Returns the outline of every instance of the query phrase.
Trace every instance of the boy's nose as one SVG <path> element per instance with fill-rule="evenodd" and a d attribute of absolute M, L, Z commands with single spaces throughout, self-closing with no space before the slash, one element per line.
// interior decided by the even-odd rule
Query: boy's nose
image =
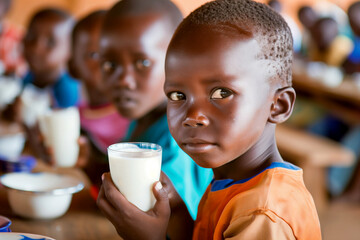
<path fill-rule="evenodd" d="M 209 125 L 209 119 L 201 112 L 197 109 L 193 107 L 194 108 L 189 109 L 186 116 L 185 120 L 183 122 L 183 126 L 188 127 L 196 128 L 197 127 L 204 127 Z"/>
<path fill-rule="evenodd" d="M 118 81 L 119 86 L 132 90 L 134 90 L 136 87 L 136 81 L 133 70 L 131 69 L 123 69 L 123 71 L 119 74 Z"/>

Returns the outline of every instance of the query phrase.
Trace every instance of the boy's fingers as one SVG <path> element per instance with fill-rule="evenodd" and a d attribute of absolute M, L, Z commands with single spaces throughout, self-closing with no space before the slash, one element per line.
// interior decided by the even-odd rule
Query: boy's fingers
<path fill-rule="evenodd" d="M 114 206 L 118 211 L 122 211 L 123 206 L 127 208 L 130 203 L 126 199 L 114 184 L 111 177 L 110 173 L 104 173 L 102 177 L 103 179 L 102 183 L 102 187 L 104 190 L 105 196 L 106 198 L 112 206 Z"/>
<path fill-rule="evenodd" d="M 154 183 L 153 190 L 154 195 L 156 199 L 156 202 L 154 207 L 153 210 L 155 214 L 161 216 L 165 216 L 169 217 L 170 215 L 170 206 L 169 201 L 168 194 L 164 187 L 163 186 L 159 180 L 158 182 Z"/>

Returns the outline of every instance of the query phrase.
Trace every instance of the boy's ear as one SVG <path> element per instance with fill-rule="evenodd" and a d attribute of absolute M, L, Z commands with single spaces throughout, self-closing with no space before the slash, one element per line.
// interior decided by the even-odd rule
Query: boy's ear
<path fill-rule="evenodd" d="M 295 90 L 291 87 L 286 87 L 277 90 L 274 96 L 272 105 L 271 106 L 270 115 L 268 119 L 269 122 L 277 124 L 284 122 L 289 118 L 293 110 L 294 105 L 296 97 L 296 95 Z"/>

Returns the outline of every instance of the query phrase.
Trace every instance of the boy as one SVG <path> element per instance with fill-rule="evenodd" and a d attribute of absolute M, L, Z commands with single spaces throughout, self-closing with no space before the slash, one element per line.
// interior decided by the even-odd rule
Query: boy
<path fill-rule="evenodd" d="M 202 195 L 213 176 L 212 172 L 197 165 L 179 148 L 169 132 L 166 114 L 166 97 L 163 92 L 163 84 L 165 79 L 164 64 L 167 46 L 175 29 L 182 19 L 180 11 L 173 3 L 167 0 L 151 0 L 147 1 L 137 0 L 123 0 L 114 5 L 107 13 L 104 22 L 100 39 L 100 55 L 103 80 L 109 96 L 112 100 L 121 115 L 132 120 L 127 135 L 123 141 L 142 142 L 150 142 L 159 144 L 163 148 L 162 169 L 174 185 L 176 190 L 175 195 L 179 195 L 186 205 L 191 215 L 195 218 L 198 204 Z M 99 181 L 102 172 L 98 175 Z M 109 162 L 103 161 L 107 166 Z"/>
<path fill-rule="evenodd" d="M 36 13 L 31 19 L 24 41 L 24 55 L 29 65 L 30 70 L 24 78 L 23 83 L 25 87 L 30 84 L 36 87 L 39 91 L 48 93 L 51 97 L 52 107 L 58 107 L 63 108 L 76 105 L 79 100 L 79 83 L 68 75 L 67 70 L 67 65 L 70 55 L 70 36 L 73 24 L 73 18 L 66 12 L 59 9 L 45 9 Z"/>
<path fill-rule="evenodd" d="M 276 124 L 284 122 L 292 112 L 295 96 L 295 92 L 291 85 L 292 41 L 291 32 L 282 17 L 265 5 L 249 0 L 218 0 L 206 4 L 193 12 L 180 24 L 174 35 L 168 48 L 165 66 L 166 78 L 164 89 L 168 99 L 167 114 L 171 133 L 181 148 L 192 157 L 198 165 L 213 169 L 214 179 L 201 200 L 193 232 L 193 239 L 321 239 L 319 221 L 313 200 L 303 183 L 302 170 L 282 159 L 276 146 L 275 135 Z M 105 174 L 98 200 L 98 205 L 112 221 L 118 232 L 126 239 L 165 239 L 165 235 L 169 210 L 168 197 L 166 191 L 160 182 L 154 183 L 154 193 L 158 201 L 153 210 L 143 213 L 131 206 L 114 186 L 109 175 Z M 181 231 L 192 231 L 190 227 Z"/>
<path fill-rule="evenodd" d="M 23 40 L 24 46 L 24 56 L 29 66 L 29 71 L 22 81 L 23 91 L 20 97 L 21 101 L 15 102 L 14 107 L 16 109 L 19 102 L 23 102 L 23 107 L 19 108 L 23 112 L 15 111 L 16 119 L 19 119 L 18 115 L 23 115 L 22 120 L 27 127 L 28 142 L 36 155 L 48 162 L 50 158 L 47 151 L 43 145 L 40 135 L 40 131 L 37 122 L 40 115 L 49 108 L 64 108 L 77 105 L 80 99 L 79 88 L 80 84 L 67 73 L 67 65 L 70 55 L 70 37 L 73 25 L 73 19 L 68 13 L 62 10 L 54 8 L 39 10 L 31 19 L 25 36 Z M 26 113 L 27 110 L 31 114 Z"/>
<path fill-rule="evenodd" d="M 69 73 L 74 77 L 82 81 L 86 96 L 84 102 L 79 103 L 79 109 L 82 133 L 82 137 L 79 139 L 83 147 L 86 144 L 85 152 L 87 156 L 81 156 L 84 162 L 78 161 L 78 167 L 83 167 L 83 169 L 93 184 L 92 188 L 92 192 L 95 199 L 97 198 L 98 188 L 100 185 L 100 172 L 108 171 L 108 164 L 98 163 L 95 159 L 103 157 L 107 150 L 108 146 L 124 138 L 130 121 L 121 116 L 107 95 L 102 80 L 99 53 L 99 42 L 102 25 L 107 11 L 99 10 L 89 14 L 78 21 L 73 30 L 72 35 L 72 55 L 69 62 Z M 91 162 L 91 164 L 86 164 L 86 162 Z"/>
<path fill-rule="evenodd" d="M 110 103 L 110 99 L 106 94 L 102 82 L 98 48 L 101 28 L 106 13 L 103 9 L 89 14 L 77 22 L 72 33 L 72 55 L 69 64 L 69 71 L 71 75 L 83 83 L 86 97 L 86 101 L 81 103 L 79 106 L 81 125 L 83 132 L 91 141 L 95 148 L 105 154 L 108 146 L 122 139 L 127 131 L 129 120 L 126 119 L 119 115 L 114 105 Z"/>

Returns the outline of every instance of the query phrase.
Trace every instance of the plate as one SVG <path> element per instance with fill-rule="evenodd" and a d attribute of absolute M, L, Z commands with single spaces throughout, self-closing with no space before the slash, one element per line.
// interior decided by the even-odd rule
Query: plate
<path fill-rule="evenodd" d="M 9 233 L 0 233 L 0 239 L 3 240 L 55 240 L 55 239 L 45 236 L 35 234 L 23 233 L 18 233 L 13 232 Z"/>

